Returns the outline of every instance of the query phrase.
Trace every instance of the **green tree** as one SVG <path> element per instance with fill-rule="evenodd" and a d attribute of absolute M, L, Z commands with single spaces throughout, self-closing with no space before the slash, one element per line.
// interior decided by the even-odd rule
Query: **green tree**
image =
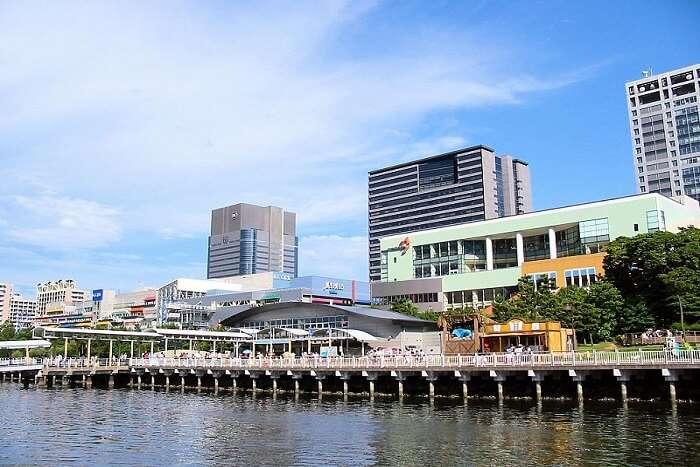
<path fill-rule="evenodd" d="M 393 302 L 391 306 L 391 310 L 395 312 L 400 313 L 418 318 L 427 320 L 436 321 L 441 314 L 431 310 L 427 311 L 423 311 L 419 310 L 411 300 L 406 298 L 407 299 L 401 299 Z"/>
<path fill-rule="evenodd" d="M 622 237 L 615 240 L 608 245 L 604 266 L 607 278 L 622 294 L 628 304 L 632 304 L 634 310 L 628 310 L 631 316 L 636 316 L 640 322 L 646 322 L 647 318 L 640 311 L 639 306 L 647 308 L 655 326 L 668 328 L 680 315 L 679 299 L 683 304 L 686 314 L 690 320 L 697 321 L 700 317 L 700 238 L 700 231 L 696 227 L 682 228 L 678 233 L 662 232 L 647 233 L 630 238 Z"/>

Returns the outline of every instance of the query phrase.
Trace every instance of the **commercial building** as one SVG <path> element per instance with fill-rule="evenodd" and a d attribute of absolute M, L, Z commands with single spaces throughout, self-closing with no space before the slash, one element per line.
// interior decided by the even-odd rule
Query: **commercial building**
<path fill-rule="evenodd" d="M 412 232 L 530 212 L 532 208 L 529 166 L 524 162 L 506 155 L 498 157 L 491 148 L 484 146 L 475 146 L 369 172 L 368 192 L 369 210 L 369 270 L 370 281 L 377 281 L 381 278 L 379 238 L 394 235 L 405 235 Z"/>
<path fill-rule="evenodd" d="M 204 328 L 216 326 L 223 320 L 244 308 L 282 302 L 300 302 L 350 306 L 370 303 L 369 284 L 366 282 L 317 276 L 309 276 L 294 278 L 284 273 L 265 273 L 256 275 L 255 281 L 249 280 L 247 284 L 241 284 L 245 291 L 233 292 L 211 291 L 204 296 L 176 301 L 169 306 L 173 316 L 179 315 L 182 328 Z M 260 288 L 249 288 L 252 283 L 265 286 Z"/>
<path fill-rule="evenodd" d="M 208 292 L 215 291 L 242 291 L 243 287 L 238 283 L 233 283 L 222 280 L 204 280 L 180 278 L 173 281 L 159 288 L 156 295 L 156 303 L 158 319 L 157 320 L 159 324 L 165 323 L 169 321 L 180 322 L 180 314 L 175 310 L 169 310 L 169 304 L 191 298 L 204 297 Z"/>
<path fill-rule="evenodd" d="M 144 289 L 131 292 L 116 294 L 111 317 L 113 324 L 120 325 L 128 329 L 146 329 L 157 323 L 157 307 L 156 309 L 157 289 Z"/>
<path fill-rule="evenodd" d="M 69 306 L 89 300 L 87 292 L 76 288 L 76 284 L 72 279 L 65 280 L 51 281 L 43 283 L 37 284 L 37 316 L 41 317 L 46 314 L 47 305 L 52 304 L 63 304 Z"/>
<path fill-rule="evenodd" d="M 281 271 L 296 277 L 298 273 L 298 239 L 296 235 L 296 214 L 274 206 L 264 207 L 242 203 L 213 210 L 211 218 L 211 234 L 209 238 L 207 278 L 213 279 L 265 272 Z"/>
<path fill-rule="evenodd" d="M 628 112 L 633 149 L 633 156 L 637 186 L 640 193 L 657 192 L 667 196 L 688 195 L 700 201 L 700 121 L 698 109 L 698 100 L 700 96 L 700 63 L 655 75 L 645 71 L 641 79 L 626 83 Z"/>
<path fill-rule="evenodd" d="M 32 323 L 36 316 L 36 301 L 24 297 L 18 293 L 13 293 L 10 299 L 10 306 L 9 321 L 13 323 L 16 330 L 19 330 L 32 327 Z"/>
<path fill-rule="evenodd" d="M 404 234 L 381 238 L 381 281 L 370 284 L 374 303 L 388 304 L 400 298 L 409 298 L 421 308 L 435 310 L 485 308 L 498 296 L 508 297 L 517 287 L 518 279 L 529 276 L 537 285 L 550 287 L 587 286 L 603 273 L 602 264 L 607 244 L 615 238 L 662 230 L 676 231 L 681 227 L 700 224 L 700 209 L 698 202 L 687 196 L 667 198 L 657 194 L 644 194 L 546 210 L 514 216 L 440 228 L 413 233 L 407 243 Z"/>

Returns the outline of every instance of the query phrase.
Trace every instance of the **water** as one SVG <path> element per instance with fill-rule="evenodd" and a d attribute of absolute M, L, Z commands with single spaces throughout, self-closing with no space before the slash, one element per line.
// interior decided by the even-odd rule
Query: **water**
<path fill-rule="evenodd" d="M 354 399 L 344 403 L 342 398 L 306 399 L 244 395 L 124 390 L 79 389 L 24 389 L 14 384 L 0 384 L 0 464 L 32 465 L 244 465 L 419 465 L 700 465 L 700 408 L 681 404 L 674 413 L 664 404 L 630 403 L 626 409 L 615 403 L 586 403 L 584 409 L 566 402 L 545 402 L 541 407 L 529 402 L 470 401 L 468 407 L 456 402 L 406 402 Z"/>

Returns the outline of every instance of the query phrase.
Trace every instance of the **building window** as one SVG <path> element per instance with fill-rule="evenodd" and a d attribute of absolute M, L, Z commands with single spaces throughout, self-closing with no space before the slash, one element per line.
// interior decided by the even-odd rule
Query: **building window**
<path fill-rule="evenodd" d="M 639 178 L 639 182 L 642 183 L 646 182 L 645 181 L 645 177 L 644 176 L 640 176 Z"/>
<path fill-rule="evenodd" d="M 647 228 L 648 232 L 664 231 L 666 230 L 665 221 L 665 216 L 664 211 L 658 210 L 651 210 L 647 212 Z"/>
<path fill-rule="evenodd" d="M 639 231 L 639 224 L 635 223 L 633 226 L 634 231 L 637 232 Z"/>
<path fill-rule="evenodd" d="M 641 173 L 645 172 L 644 171 L 643 167 L 641 166 L 638 167 L 638 172 Z"/>
<path fill-rule="evenodd" d="M 643 161 L 642 157 L 637 157 L 637 163 L 642 164 L 643 162 Z"/>
<path fill-rule="evenodd" d="M 584 221 L 579 223 L 580 239 L 583 254 L 590 254 L 605 251 L 605 246 L 610 242 L 608 218 L 600 218 Z"/>
<path fill-rule="evenodd" d="M 646 193 L 646 187 L 644 186 L 640 186 L 640 192 L 644 193 L 645 191 Z"/>
<path fill-rule="evenodd" d="M 595 268 L 581 268 L 579 269 L 565 270 L 565 282 L 567 287 L 587 287 L 591 284 L 596 282 L 597 278 Z"/>

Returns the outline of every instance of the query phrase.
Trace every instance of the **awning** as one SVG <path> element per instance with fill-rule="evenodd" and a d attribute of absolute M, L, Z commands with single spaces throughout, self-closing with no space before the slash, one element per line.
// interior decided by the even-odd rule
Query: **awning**
<path fill-rule="evenodd" d="M 7 350 L 32 349 L 41 348 L 47 348 L 51 346 L 51 342 L 44 340 L 40 340 L 36 339 L 34 340 L 29 340 L 7 341 L 0 341 L 0 349 Z"/>
<path fill-rule="evenodd" d="M 494 334 L 482 335 L 483 338 L 499 337 L 508 336 L 524 336 L 522 337 L 531 336 L 543 335 L 546 333 L 542 331 L 535 332 L 525 331 L 522 332 L 518 332 L 500 333 Z"/>

